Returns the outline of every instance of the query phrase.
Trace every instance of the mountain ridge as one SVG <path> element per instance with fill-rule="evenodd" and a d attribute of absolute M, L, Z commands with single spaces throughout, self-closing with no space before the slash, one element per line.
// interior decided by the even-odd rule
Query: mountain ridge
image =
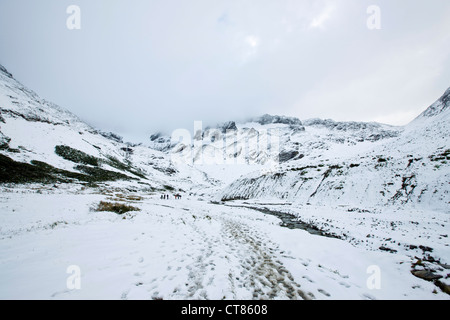
<path fill-rule="evenodd" d="M 450 87 L 449 87 L 440 98 L 419 115 L 417 118 L 424 117 L 432 117 L 442 113 L 448 111 L 450 107 Z"/>

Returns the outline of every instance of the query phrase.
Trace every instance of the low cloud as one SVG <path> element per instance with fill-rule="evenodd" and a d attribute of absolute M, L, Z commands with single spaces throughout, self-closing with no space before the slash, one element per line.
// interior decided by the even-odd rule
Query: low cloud
<path fill-rule="evenodd" d="M 69 31 L 65 25 L 66 7 L 58 1 L 0 1 L 0 54 L 3 64 L 25 85 L 33 89 L 44 98 L 56 102 L 95 126 L 143 141 L 147 140 L 150 133 L 160 131 L 170 132 L 177 128 L 191 128 L 196 119 L 208 124 L 253 117 L 266 113 L 294 116 L 304 119 L 310 117 L 333 118 L 337 120 L 381 120 L 401 123 L 426 107 L 449 86 L 450 47 L 448 38 L 450 3 L 442 0 L 421 1 L 417 0 L 378 1 L 382 17 L 380 30 L 367 30 L 367 7 L 373 3 L 367 0 L 261 0 L 257 2 L 232 0 L 155 1 L 80 1 L 82 30 Z"/>

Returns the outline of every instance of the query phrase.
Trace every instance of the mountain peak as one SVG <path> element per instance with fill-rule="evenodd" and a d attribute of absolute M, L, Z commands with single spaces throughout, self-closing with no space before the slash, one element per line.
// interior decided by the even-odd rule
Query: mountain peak
<path fill-rule="evenodd" d="M 7 71 L 7 69 L 0 64 L 0 72 L 7 76 L 7 77 L 12 78 L 13 78 L 12 74 Z"/>
<path fill-rule="evenodd" d="M 418 118 L 423 117 L 431 117 L 435 116 L 444 112 L 450 108 L 450 86 L 441 97 L 434 103 L 423 112 Z"/>

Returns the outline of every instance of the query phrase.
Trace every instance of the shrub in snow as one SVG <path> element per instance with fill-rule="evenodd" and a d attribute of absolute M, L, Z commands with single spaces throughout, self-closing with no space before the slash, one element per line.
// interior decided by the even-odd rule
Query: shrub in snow
<path fill-rule="evenodd" d="M 94 211 L 99 211 L 97 212 L 103 211 L 114 212 L 118 214 L 123 214 L 130 211 L 140 211 L 140 209 L 136 207 L 120 203 L 114 203 L 102 201 L 94 208 Z"/>

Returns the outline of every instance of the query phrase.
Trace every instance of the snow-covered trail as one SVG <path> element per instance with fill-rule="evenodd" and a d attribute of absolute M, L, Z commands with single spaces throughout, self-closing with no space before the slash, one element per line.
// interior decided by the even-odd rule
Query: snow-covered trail
<path fill-rule="evenodd" d="M 297 284 L 292 275 L 276 257 L 280 255 L 280 251 L 277 245 L 268 240 L 267 235 L 262 235 L 250 226 L 245 224 L 239 223 L 230 219 L 223 219 L 222 224 L 222 238 L 230 256 L 234 259 L 240 260 L 239 270 L 230 270 L 230 280 L 234 288 L 251 288 L 252 294 L 252 299 L 271 299 L 275 298 L 294 299 L 310 299 L 301 289 L 301 285 Z"/>
<path fill-rule="evenodd" d="M 267 240 L 267 235 L 251 225 L 241 217 L 230 216 L 228 212 L 212 213 L 205 204 L 199 203 L 193 208 L 186 208 L 190 201 L 155 201 L 151 204 L 140 203 L 141 212 L 120 216 L 113 213 L 88 212 L 88 205 L 103 198 L 98 196 L 85 196 L 39 195 L 26 194 L 3 198 L 1 251 L 1 287 L 0 294 L 2 298 L 59 298 L 166 299 L 297 299 L 308 298 L 289 272 L 277 258 L 279 252 L 276 245 Z M 82 285 L 81 290 L 67 290 L 65 278 L 70 275 L 64 274 L 69 264 L 81 267 Z M 77 221 L 75 211 L 85 211 L 84 217 Z M 63 202 L 66 206 L 63 210 L 57 209 Z M 38 211 L 37 207 L 44 207 L 45 212 Z"/>
<path fill-rule="evenodd" d="M 410 266 L 406 257 L 382 252 L 368 252 L 354 247 L 344 241 L 312 235 L 302 230 L 291 230 L 279 226 L 280 221 L 276 218 L 251 209 L 226 207 L 194 199 L 162 200 L 154 196 L 146 196 L 140 201 L 133 202 L 141 211 L 118 215 L 114 213 L 89 211 L 90 207 L 102 200 L 109 200 L 107 195 L 32 194 L 2 193 L 0 197 L 0 299 L 224 299 L 231 300 L 254 299 L 390 299 L 448 299 L 448 295 L 431 293 L 435 287 L 410 275 Z M 367 287 L 367 267 L 378 264 L 382 271 L 382 288 L 375 290 Z M 73 275 L 66 272 L 69 266 L 77 266 L 80 272 L 80 289 L 68 287 L 68 281 Z"/>
<path fill-rule="evenodd" d="M 166 269 L 168 273 L 175 271 L 169 278 L 164 272 L 158 277 L 151 279 L 149 283 L 156 284 L 147 290 L 153 298 L 176 299 L 299 299 L 309 298 L 295 281 L 290 273 L 277 258 L 280 254 L 280 250 L 269 239 L 267 234 L 249 224 L 249 221 L 241 216 L 233 216 L 229 210 L 220 210 L 214 213 L 209 204 L 197 203 L 192 209 L 190 201 L 182 202 L 168 202 L 168 204 L 163 201 L 159 206 L 181 212 L 183 216 L 173 231 L 166 230 L 165 234 L 169 238 L 164 240 L 160 239 L 159 256 L 151 259 L 152 263 L 142 265 L 144 269 L 153 270 L 153 261 L 166 261 Z M 123 297 L 130 298 L 139 298 L 135 294 L 137 290 L 133 288 Z M 146 282 L 142 281 L 139 286 L 145 288 Z M 166 259 L 169 251 L 174 256 Z M 179 248 L 171 251 L 174 246 Z M 185 232 L 179 233 L 182 228 Z"/>

